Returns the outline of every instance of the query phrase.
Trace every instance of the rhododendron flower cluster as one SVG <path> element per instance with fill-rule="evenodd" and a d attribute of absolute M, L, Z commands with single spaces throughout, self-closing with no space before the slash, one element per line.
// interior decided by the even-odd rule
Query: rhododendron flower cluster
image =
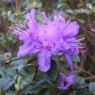
<path fill-rule="evenodd" d="M 36 54 L 37 54 L 38 58 L 38 62 L 39 68 L 42 72 L 47 72 L 50 68 L 52 64 L 51 63 L 51 57 L 55 55 L 58 55 L 59 53 L 63 53 L 66 58 L 69 65 L 73 72 L 74 66 L 71 59 L 71 55 L 79 54 L 79 49 L 84 47 L 79 44 L 83 39 L 84 38 L 78 39 L 77 40 L 75 36 L 78 34 L 79 27 L 78 23 L 76 21 L 72 21 L 70 20 L 66 21 L 66 19 L 61 16 L 56 15 L 54 19 L 55 20 L 51 20 L 46 16 L 45 12 L 42 12 L 42 15 L 45 21 L 45 24 L 39 24 L 35 18 L 35 9 L 32 9 L 31 12 L 26 14 L 26 18 L 28 22 L 26 27 L 24 25 L 20 23 L 15 27 L 14 32 L 15 33 L 19 36 L 19 40 L 23 41 L 23 45 L 20 46 L 19 49 L 17 56 L 18 57 L 22 57 L 27 55 Z M 66 77 L 65 75 L 61 73 L 60 75 L 61 77 L 61 87 L 59 88 L 66 89 L 72 84 L 73 84 L 72 80 L 75 78 L 74 74 L 71 74 Z M 66 85 L 63 85 L 66 80 L 69 83 L 65 86 Z M 71 79 L 70 81 L 68 80 Z"/>
<path fill-rule="evenodd" d="M 27 27 L 20 23 L 19 23 L 14 31 L 19 37 L 19 39 L 23 41 L 25 43 L 21 46 L 20 47 L 17 56 L 17 57 L 21 57 L 23 56 L 37 53 L 38 59 L 38 64 L 41 71 L 46 72 L 50 69 L 51 62 L 50 59 L 53 55 L 57 55 L 59 53 L 63 52 L 63 53 L 65 56 L 69 65 L 70 65 L 71 70 L 73 70 L 74 66 L 71 60 L 71 55 L 78 54 L 79 52 L 79 48 L 81 48 L 83 47 L 78 44 L 82 39 L 78 39 L 78 40 L 74 37 L 78 34 L 79 26 L 77 23 L 78 22 L 72 21 L 74 22 L 69 21 L 65 22 L 67 21 L 63 18 L 64 17 L 58 16 L 55 17 L 57 18 L 52 21 L 48 19 L 45 13 L 46 12 L 42 12 L 42 14 L 45 20 L 46 24 L 40 24 L 36 21 L 35 16 L 35 9 L 32 9 L 31 12 L 26 14 L 26 18 L 28 21 L 28 25 Z"/>

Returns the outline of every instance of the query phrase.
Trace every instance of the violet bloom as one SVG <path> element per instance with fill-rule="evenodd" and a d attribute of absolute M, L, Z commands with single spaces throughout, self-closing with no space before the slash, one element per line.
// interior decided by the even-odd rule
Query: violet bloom
<path fill-rule="evenodd" d="M 54 24 L 57 30 L 56 34 L 58 35 L 58 38 L 56 42 L 58 51 L 63 52 L 63 53 L 65 56 L 69 65 L 70 65 L 71 70 L 73 71 L 74 67 L 74 63 L 73 65 L 71 58 L 71 55 L 79 54 L 80 50 L 79 52 L 79 49 L 82 48 L 84 47 L 79 44 L 83 39 L 84 41 L 84 38 L 78 39 L 77 40 L 75 36 L 78 34 L 79 28 L 79 26 L 77 22 L 75 21 L 68 20 L 66 23 L 66 20 L 61 16 L 57 16 L 55 15 L 56 18 L 52 21 L 51 21 L 47 18 L 45 14 L 43 14 L 46 21 L 48 25 L 50 25 Z"/>
<path fill-rule="evenodd" d="M 60 41 L 59 39 L 59 43 L 60 47 L 59 46 L 60 49 L 63 53 L 66 58 L 68 63 L 70 66 L 71 70 L 73 70 L 74 66 L 71 59 L 71 55 L 79 54 L 80 50 L 79 52 L 79 49 L 84 47 L 79 44 L 80 42 L 81 41 L 85 38 L 78 39 L 77 40 L 75 36 L 78 34 L 79 28 L 79 26 L 77 22 L 75 21 L 73 21 L 73 22 L 69 20 L 69 21 L 66 22 L 66 20 L 64 21 L 62 23 L 62 20 L 60 24 L 59 22 L 59 26 L 62 26 L 63 24 L 63 27 L 60 27 L 61 36 L 62 34 Z"/>
<path fill-rule="evenodd" d="M 78 44 L 82 39 L 77 40 L 75 37 L 78 33 L 79 27 L 79 25 L 75 22 L 66 21 L 63 17 L 59 16 L 55 16 L 57 17 L 52 21 L 48 19 L 45 13 L 46 12 L 42 12 L 42 14 L 46 22 L 46 24 L 40 24 L 36 21 L 35 16 L 35 9 L 32 9 L 31 12 L 26 14 L 26 18 L 28 22 L 27 26 L 22 25 L 24 24 L 19 23 L 16 26 L 14 30 L 14 33 L 18 35 L 20 40 L 22 40 L 24 42 L 23 45 L 20 46 L 19 49 L 17 56 L 18 57 L 22 57 L 28 55 L 34 54 L 37 53 L 38 57 L 38 64 L 41 71 L 46 72 L 50 69 L 51 62 L 50 58 L 54 55 L 58 55 L 56 54 L 63 52 L 64 56 L 65 55 L 69 65 L 72 71 L 74 67 L 70 57 L 73 54 L 78 54 L 79 52 L 79 48 L 83 48 Z"/>
<path fill-rule="evenodd" d="M 25 41 L 25 42 L 30 39 L 33 40 L 34 40 L 35 37 L 36 39 L 38 29 L 38 25 L 39 26 L 35 18 L 35 9 L 32 9 L 31 12 L 26 14 L 26 18 L 28 22 L 28 24 L 29 25 L 25 26 L 21 23 L 20 22 L 16 25 L 14 29 L 14 33 L 18 35 L 19 36 L 19 40 Z"/>
<path fill-rule="evenodd" d="M 21 57 L 29 54 L 31 54 L 29 55 L 37 53 L 38 55 L 38 64 L 41 71 L 45 72 L 49 70 L 50 69 L 50 65 L 51 61 L 50 58 L 52 55 L 56 55 L 57 54 L 57 50 L 56 41 L 57 41 L 59 37 L 57 31 L 58 31 L 56 27 L 55 28 L 55 24 L 45 25 L 41 24 L 39 25 L 35 19 L 35 10 L 33 10 L 35 9 L 31 10 L 31 12 L 26 15 L 26 17 L 28 21 L 28 27 L 25 27 L 21 24 L 17 25 L 15 31 L 14 29 L 14 33 L 18 35 L 20 40 L 21 40 L 25 43 L 23 45 L 19 47 L 19 51 L 18 52 L 17 57 Z M 19 33 L 18 31 L 19 29 Z"/>
<path fill-rule="evenodd" d="M 60 80 L 59 89 L 64 90 L 66 90 L 75 83 L 75 77 L 76 77 L 74 73 L 72 72 L 67 75 L 63 74 L 65 73 L 60 73 Z"/>
<path fill-rule="evenodd" d="M 74 66 L 71 59 L 71 55 L 74 55 L 79 54 L 80 50 L 78 49 L 84 48 L 84 47 L 80 45 L 80 41 L 81 41 L 85 38 L 78 39 L 77 40 L 75 36 L 78 34 L 79 28 L 79 24 L 78 26 L 77 22 L 73 21 L 74 22 L 68 21 L 66 23 L 65 21 L 65 26 L 61 28 L 63 29 L 60 29 L 62 37 L 59 42 L 60 42 L 60 50 L 62 51 L 66 58 L 68 63 L 70 66 L 71 70 L 73 70 Z M 64 26 L 64 21 L 63 24 Z"/>

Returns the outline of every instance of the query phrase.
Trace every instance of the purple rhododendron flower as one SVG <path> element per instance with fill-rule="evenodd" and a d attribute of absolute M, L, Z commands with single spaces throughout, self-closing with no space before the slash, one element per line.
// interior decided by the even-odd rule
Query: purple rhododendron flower
<path fill-rule="evenodd" d="M 73 21 L 72 23 L 70 20 L 66 22 L 66 20 L 61 16 L 56 16 L 56 19 L 53 21 L 51 21 L 46 17 L 45 12 L 43 15 L 47 23 L 47 24 L 52 25 L 53 23 L 55 28 L 56 27 L 55 29 L 57 29 L 57 32 L 54 31 L 57 35 L 58 38 L 56 42 L 58 51 L 63 52 L 63 53 L 65 56 L 69 65 L 70 65 L 71 70 L 73 70 L 74 66 L 71 59 L 71 55 L 79 54 L 79 48 L 83 48 L 83 46 L 81 46 L 77 43 L 81 43 L 79 42 L 85 39 L 84 38 L 78 39 L 77 39 L 74 37 L 78 34 L 79 26 L 77 23 L 78 22 Z"/>
<path fill-rule="evenodd" d="M 67 76 L 63 73 L 60 73 L 60 80 L 59 89 L 64 90 L 66 90 L 75 83 L 75 77 L 76 77 L 74 73 L 72 72 L 70 72 Z"/>
<path fill-rule="evenodd" d="M 79 48 L 84 48 L 78 44 L 82 39 L 78 39 L 78 40 L 74 37 L 78 34 L 79 26 L 75 21 L 73 22 L 69 21 L 65 22 L 67 21 L 61 16 L 56 16 L 56 18 L 52 21 L 48 19 L 45 13 L 46 12 L 42 12 L 43 17 L 46 22 L 46 24 L 40 24 L 36 21 L 35 16 L 35 9 L 32 9 L 31 12 L 26 14 L 26 18 L 28 21 L 28 25 L 26 26 L 20 23 L 15 27 L 14 32 L 14 33 L 18 35 L 20 40 L 21 40 L 25 43 L 23 45 L 19 47 L 19 51 L 18 52 L 17 57 L 22 57 L 28 55 L 34 54 L 37 53 L 38 55 L 38 64 L 41 71 L 46 72 L 50 69 L 51 62 L 50 58 L 54 55 L 57 55 L 59 53 L 63 52 L 63 53 L 65 56 L 69 65 L 70 65 L 71 70 L 73 70 L 74 66 L 71 60 L 71 55 L 74 54 L 79 54 Z"/>

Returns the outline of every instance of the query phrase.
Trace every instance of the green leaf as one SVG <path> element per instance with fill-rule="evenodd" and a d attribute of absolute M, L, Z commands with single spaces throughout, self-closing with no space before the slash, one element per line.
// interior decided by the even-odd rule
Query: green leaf
<path fill-rule="evenodd" d="M 12 60 L 10 64 L 12 68 L 12 70 L 18 69 L 19 73 L 26 65 L 29 66 L 27 64 L 32 62 L 32 64 L 34 60 L 35 62 L 36 58 L 28 59 L 16 59 L 16 58 Z"/>
<path fill-rule="evenodd" d="M 53 85 L 57 85 L 59 80 L 59 75 L 57 66 L 56 62 L 52 60 L 51 63 L 52 64 L 50 70 L 45 73 L 43 73 L 43 75 L 48 82 Z"/>
<path fill-rule="evenodd" d="M 81 89 L 83 90 L 78 90 L 75 95 L 91 95 L 91 93 L 87 90 Z"/>
<path fill-rule="evenodd" d="M 2 77 L 6 77 L 6 72 L 4 67 L 2 65 L 0 68 L 0 74 Z"/>
<path fill-rule="evenodd" d="M 10 88 L 15 82 L 15 80 L 11 80 L 6 86 L 5 88 L 4 86 L 4 90 L 6 90 Z"/>
<path fill-rule="evenodd" d="M 27 59 L 22 59 L 18 60 L 12 61 L 10 65 L 11 65 L 12 69 L 13 70 L 18 69 L 20 71 L 24 68 L 28 61 Z"/>
<path fill-rule="evenodd" d="M 16 14 L 12 14 L 8 17 L 9 21 L 14 22 L 15 20 L 14 21 L 15 15 Z"/>
<path fill-rule="evenodd" d="M 26 61 L 25 63 L 21 63 L 18 68 L 18 71 L 20 71 L 24 68 L 27 63 Z"/>
<path fill-rule="evenodd" d="M 84 84 L 76 84 L 77 89 L 82 89 L 88 86 L 88 84 L 86 83 L 82 83 Z"/>
<path fill-rule="evenodd" d="M 71 58 L 73 62 L 80 62 L 80 57 L 77 55 L 72 55 Z"/>
<path fill-rule="evenodd" d="M 36 72 L 32 73 L 31 73 L 27 71 L 24 69 L 20 71 L 20 73 L 24 78 L 26 82 L 31 83 L 34 77 L 35 73 Z"/>
<path fill-rule="evenodd" d="M 89 85 L 89 89 L 91 92 L 95 92 L 95 82 L 90 82 Z"/>
<path fill-rule="evenodd" d="M 0 74 L 2 77 L 15 76 L 16 72 L 15 70 L 11 70 L 11 67 L 8 65 L 4 66 L 1 66 L 0 69 Z"/>
<path fill-rule="evenodd" d="M 66 68 L 70 67 L 69 66 L 68 63 L 67 63 L 63 61 L 57 61 L 56 63 L 60 66 Z"/>
<path fill-rule="evenodd" d="M 53 59 L 56 63 L 57 65 L 64 68 L 68 68 L 69 67 L 68 63 L 63 60 L 64 61 L 60 61 L 54 58 Z"/>
<path fill-rule="evenodd" d="M 42 80 L 38 82 L 37 82 L 34 84 L 29 85 L 24 88 L 22 92 L 22 93 L 31 94 L 29 93 L 33 94 L 31 93 L 37 93 L 44 88 L 48 87 L 47 86 L 47 84 L 46 80 Z"/>
<path fill-rule="evenodd" d="M 9 91 L 4 94 L 6 95 L 15 95 L 17 94 L 13 91 Z M 0 95 L 1 95 L 1 94 L 0 93 Z"/>
<path fill-rule="evenodd" d="M 85 83 L 85 78 L 80 76 L 78 77 L 76 77 L 76 82 L 79 83 Z"/>
<path fill-rule="evenodd" d="M 85 78 L 81 77 L 77 77 L 76 80 L 75 86 L 77 89 L 81 89 L 87 87 L 88 85 L 89 84 L 85 83 Z"/>
<path fill-rule="evenodd" d="M 0 78 L 0 89 L 4 90 L 4 91 L 8 89 L 13 85 L 15 81 L 11 78 L 7 77 L 3 77 L 5 78 Z"/>
<path fill-rule="evenodd" d="M 22 85 L 22 78 L 23 77 L 19 76 L 17 82 L 17 89 L 19 90 L 23 88 Z"/>
<path fill-rule="evenodd" d="M 0 65 L 3 61 L 3 59 L 4 55 L 0 55 Z"/>
<path fill-rule="evenodd" d="M 51 80 L 56 80 L 58 72 L 57 65 L 52 59 L 51 64 L 52 64 L 50 70 L 45 73 L 46 75 L 47 73 L 47 77 L 48 75 Z"/>

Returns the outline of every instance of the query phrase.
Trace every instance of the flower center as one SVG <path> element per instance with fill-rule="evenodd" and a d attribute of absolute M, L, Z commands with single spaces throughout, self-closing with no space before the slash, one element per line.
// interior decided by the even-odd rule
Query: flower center
<path fill-rule="evenodd" d="M 51 49 L 55 47 L 55 44 L 54 43 L 50 45 L 51 44 L 46 43 L 48 42 L 46 41 L 44 42 L 42 47 L 48 49 L 50 52 L 51 50 Z"/>
<path fill-rule="evenodd" d="M 64 86 L 67 86 L 68 83 L 65 79 L 64 84 Z"/>

